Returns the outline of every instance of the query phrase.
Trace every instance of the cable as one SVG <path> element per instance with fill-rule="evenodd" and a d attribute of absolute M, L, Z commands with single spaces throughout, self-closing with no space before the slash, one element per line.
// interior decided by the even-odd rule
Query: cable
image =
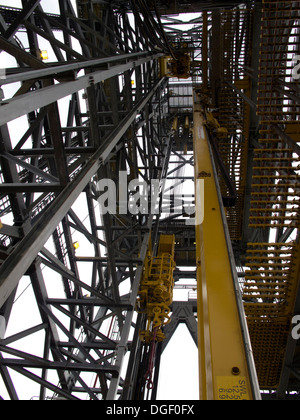
<path fill-rule="evenodd" d="M 25 293 L 27 289 L 31 286 L 31 282 L 30 281 L 26 288 L 22 291 L 18 297 L 17 296 L 13 303 L 16 303 L 21 296 Z"/>

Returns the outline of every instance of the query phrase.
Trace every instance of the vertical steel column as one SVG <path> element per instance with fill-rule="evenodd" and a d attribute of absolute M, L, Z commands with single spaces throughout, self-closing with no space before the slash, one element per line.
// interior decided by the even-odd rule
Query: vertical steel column
<path fill-rule="evenodd" d="M 214 165 L 210 148 L 208 134 L 206 130 L 204 111 L 200 93 L 195 90 L 194 105 L 194 143 L 195 165 L 195 182 L 200 179 L 204 179 L 204 216 L 203 223 L 196 226 L 196 242 L 198 293 L 198 327 L 199 349 L 200 387 L 200 400 L 225 400 L 236 399 L 245 400 L 260 399 L 260 394 L 248 338 L 246 333 L 247 329 L 239 290 L 228 232 Z M 201 207 L 200 196 L 196 194 L 196 207 L 198 213 Z M 198 215 L 197 220 L 203 219 Z"/>

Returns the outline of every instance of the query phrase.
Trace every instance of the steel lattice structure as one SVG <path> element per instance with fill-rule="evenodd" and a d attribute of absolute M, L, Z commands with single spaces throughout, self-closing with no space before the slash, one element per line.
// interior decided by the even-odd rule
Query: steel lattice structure
<path fill-rule="evenodd" d="M 299 312 L 299 186 L 299 86 L 292 69 L 295 55 L 299 54 L 299 2 L 262 1 L 152 1 L 147 8 L 143 0 L 100 2 L 58 0 L 50 13 L 42 0 L 22 0 L 22 8 L 0 6 L 0 59 L 11 63 L 0 77 L 0 159 L 1 174 L 0 195 L 0 350 L 0 398 L 20 399 L 25 382 L 39 398 L 126 400 L 145 399 L 150 395 L 144 379 L 151 351 L 150 345 L 139 340 L 139 331 L 146 328 L 146 315 L 136 312 L 136 303 L 149 249 L 157 252 L 161 235 L 175 235 L 175 287 L 180 279 L 189 279 L 195 288 L 197 261 L 195 227 L 190 221 L 189 206 L 194 204 L 194 191 L 182 191 L 183 182 L 194 182 L 193 125 L 193 89 L 200 89 L 223 133 L 219 138 L 210 126 L 218 183 L 225 207 L 230 238 L 261 388 L 268 397 L 297 397 L 300 391 L 299 372 L 297 366 L 298 342 L 290 337 L 293 316 Z M 187 302 L 173 302 L 171 323 L 165 327 L 166 340 L 158 345 L 152 399 L 156 398 L 160 357 L 180 322 L 184 322 L 197 344 L 197 300 L 193 297 Z M 168 77 L 161 69 L 164 58 L 178 53 L 179 49 L 191 57 L 190 77 L 186 80 Z M 111 202 L 109 189 L 98 189 L 104 179 L 115 186 L 113 200 L 116 211 L 101 212 L 101 204 Z M 141 212 L 129 211 L 135 195 L 124 193 L 129 183 L 135 182 Z M 159 187 L 154 199 L 152 188 L 153 179 Z M 48 50 L 49 60 L 42 59 L 41 50 Z M 181 12 L 195 13 L 187 18 Z"/>

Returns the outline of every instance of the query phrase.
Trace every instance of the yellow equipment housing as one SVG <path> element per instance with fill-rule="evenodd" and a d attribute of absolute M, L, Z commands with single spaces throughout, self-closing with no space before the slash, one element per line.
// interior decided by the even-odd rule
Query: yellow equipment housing
<path fill-rule="evenodd" d="M 183 79 L 187 79 L 191 77 L 191 56 L 187 53 L 176 53 L 176 61 L 172 56 L 167 56 L 160 58 L 160 76 L 163 77 L 165 76 L 175 78 Z"/>
<path fill-rule="evenodd" d="M 141 283 L 137 303 L 137 312 L 147 314 L 147 321 L 146 330 L 139 333 L 141 341 L 149 343 L 155 338 L 158 342 L 163 340 L 165 337 L 161 329 L 162 327 L 170 322 L 170 306 L 173 300 L 173 293 L 174 283 L 173 272 L 176 265 L 174 261 L 175 243 L 175 235 L 162 235 L 160 239 L 158 254 L 156 257 L 152 257 L 150 251 L 145 262 L 144 273 Z M 154 336 L 154 329 L 156 331 Z"/>
<path fill-rule="evenodd" d="M 213 115 L 211 112 L 207 111 L 206 114 L 206 125 L 208 129 L 220 139 L 225 138 L 225 140 L 228 136 L 228 131 L 225 127 L 221 127 L 218 121 Z"/>

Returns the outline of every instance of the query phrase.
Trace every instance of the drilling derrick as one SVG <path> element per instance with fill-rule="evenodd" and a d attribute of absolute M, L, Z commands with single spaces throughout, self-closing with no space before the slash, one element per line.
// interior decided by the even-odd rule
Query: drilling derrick
<path fill-rule="evenodd" d="M 197 383 L 184 379 L 168 385 L 174 391 L 194 393 L 202 400 L 300 399 L 299 349 L 300 274 L 299 213 L 299 157 L 300 1 L 260 0 L 150 0 L 120 0 L 92 2 L 81 0 L 38 0 L 0 1 L 0 399 L 79 400 L 158 400 L 164 394 L 160 382 L 168 350 L 185 325 L 199 356 L 192 363 L 199 372 Z M 172 371 L 179 371 L 190 344 L 181 339 L 179 357 L 173 346 Z"/>

